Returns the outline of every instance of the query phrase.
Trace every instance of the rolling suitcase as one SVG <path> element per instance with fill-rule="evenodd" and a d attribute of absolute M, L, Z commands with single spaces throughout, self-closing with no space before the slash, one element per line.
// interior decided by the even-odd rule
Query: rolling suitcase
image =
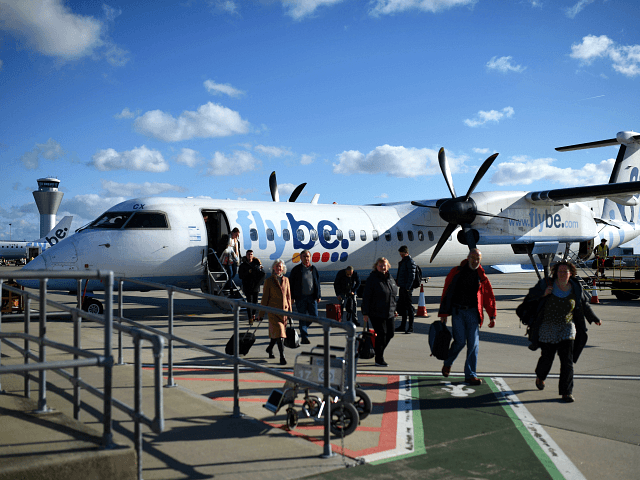
<path fill-rule="evenodd" d="M 341 305 L 339 304 L 327 304 L 326 307 L 326 318 L 329 318 L 337 321 L 340 322 L 342 321 L 342 314 Z"/>
<path fill-rule="evenodd" d="M 257 329 L 261 322 L 260 320 L 256 326 L 253 332 L 250 331 L 251 327 L 244 334 L 240 334 L 239 341 L 239 354 L 243 356 L 247 354 L 255 342 L 256 338 L 255 333 Z M 234 355 L 234 347 L 235 333 L 229 340 L 226 345 L 225 350 L 226 355 Z"/>

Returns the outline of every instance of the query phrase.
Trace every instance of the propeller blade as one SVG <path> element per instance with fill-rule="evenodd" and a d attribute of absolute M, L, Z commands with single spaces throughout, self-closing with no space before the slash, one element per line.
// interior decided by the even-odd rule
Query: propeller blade
<path fill-rule="evenodd" d="M 288 201 L 289 202 L 295 202 L 302 191 L 306 185 L 306 183 L 304 183 L 297 186 L 292 193 Z"/>
<path fill-rule="evenodd" d="M 469 199 L 469 197 L 476 187 L 484 175 L 490 167 L 495 159 L 499 155 L 496 153 L 486 159 L 481 166 L 476 175 L 472 183 L 469 188 L 465 197 L 465 201 Z"/>
<path fill-rule="evenodd" d="M 450 170 L 449 165 L 446 158 L 445 152 L 442 146 L 438 154 L 438 158 L 441 170 L 445 178 L 448 187 L 452 195 L 452 199 L 457 197 L 453 184 Z"/>
<path fill-rule="evenodd" d="M 493 214 L 488 212 L 478 211 L 476 213 L 477 216 L 484 216 L 498 218 L 506 219 L 516 221 L 518 221 L 518 219 L 513 218 L 500 215 Z"/>
<path fill-rule="evenodd" d="M 464 224 L 463 226 L 462 224 L 463 231 L 467 241 L 467 244 L 469 248 L 469 250 L 472 250 L 476 248 L 476 241 L 475 239 L 473 230 L 469 224 Z"/>
<path fill-rule="evenodd" d="M 449 223 L 445 229 L 436 246 L 429 262 L 432 263 L 437 254 L 441 249 L 449 237 L 457 227 L 457 224 Z"/>
<path fill-rule="evenodd" d="M 439 209 L 439 207 L 438 206 L 426 205 L 415 201 L 411 201 L 410 203 L 415 206 L 428 208 Z"/>
<path fill-rule="evenodd" d="M 277 172 L 273 171 L 270 176 L 269 179 L 269 185 L 272 198 L 274 202 L 279 202 L 279 195 L 277 187 L 276 173 Z"/>

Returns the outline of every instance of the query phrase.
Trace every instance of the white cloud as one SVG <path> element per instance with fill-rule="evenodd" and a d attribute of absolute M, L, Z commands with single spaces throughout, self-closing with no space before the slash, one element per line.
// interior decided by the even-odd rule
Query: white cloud
<path fill-rule="evenodd" d="M 255 170 L 261 166 L 261 162 L 254 157 L 250 152 L 242 151 L 234 151 L 232 156 L 227 156 L 220 152 L 216 152 L 213 157 L 209 162 L 209 167 L 207 170 L 206 174 L 211 176 L 226 175 L 239 175 L 245 172 Z"/>
<path fill-rule="evenodd" d="M 135 197 L 140 196 L 145 196 L 158 195 L 168 191 L 184 192 L 185 188 L 165 183 L 157 183 L 145 182 L 141 184 L 131 183 L 118 183 L 113 181 L 101 180 L 102 188 L 109 194 L 113 196 Z"/>
<path fill-rule="evenodd" d="M 629 77 L 640 75 L 640 45 L 627 45 L 629 46 L 618 45 L 612 40 L 605 35 L 597 36 L 590 35 L 583 37 L 582 42 L 571 46 L 572 53 L 570 54 L 571 58 L 579 59 L 582 64 L 588 65 L 598 58 L 609 58 L 612 62 L 612 66 L 615 71 Z"/>
<path fill-rule="evenodd" d="M 344 0 L 281 0 L 286 10 L 286 14 L 297 20 L 299 20 L 314 13 L 316 9 L 322 6 L 329 6 L 338 3 L 340 3 Z"/>
<path fill-rule="evenodd" d="M 279 147 L 271 146 L 257 145 L 253 150 L 271 157 L 279 158 L 283 156 L 291 156 L 292 154 L 290 150 L 286 147 Z"/>
<path fill-rule="evenodd" d="M 65 155 L 66 153 L 62 148 L 60 144 L 51 138 L 46 143 L 42 144 L 36 144 L 34 148 L 29 152 L 26 153 L 19 159 L 27 169 L 36 169 L 39 165 L 39 159 L 42 158 L 53 161 Z"/>
<path fill-rule="evenodd" d="M 472 127 L 482 126 L 488 122 L 493 122 L 497 123 L 504 118 L 508 118 L 514 115 L 514 109 L 510 106 L 505 108 L 501 111 L 492 110 L 490 111 L 479 111 L 475 119 L 465 119 L 464 122 L 467 126 Z"/>
<path fill-rule="evenodd" d="M 505 56 L 501 57 L 493 56 L 490 61 L 486 64 L 487 68 L 500 71 L 502 73 L 507 73 L 511 71 L 519 73 L 523 72 L 527 68 L 520 65 L 512 65 L 512 56 Z"/>
<path fill-rule="evenodd" d="M 280 197 L 283 201 L 288 199 L 293 192 L 297 186 L 293 184 L 289 183 L 285 183 L 281 184 L 278 184 L 278 192 Z"/>
<path fill-rule="evenodd" d="M 85 219 L 81 224 L 82 225 L 96 218 L 101 214 L 113 206 L 126 200 L 128 198 L 119 196 L 110 197 L 103 195 L 91 194 L 85 195 L 76 195 L 74 198 L 64 199 L 64 207 L 69 213 L 74 215 L 74 224 L 76 220 Z"/>
<path fill-rule="evenodd" d="M 236 2 L 232 0 L 209 0 L 207 3 L 211 6 L 214 12 L 219 12 L 229 14 L 238 14 L 238 6 Z"/>
<path fill-rule="evenodd" d="M 196 151 L 188 148 L 183 148 L 180 153 L 176 158 L 176 162 L 187 166 L 192 168 L 201 162 L 200 154 Z"/>
<path fill-rule="evenodd" d="M 132 112 L 128 107 L 126 107 L 121 111 L 122 112 L 113 116 L 118 119 L 129 118 L 133 118 L 135 117 L 137 113 L 136 112 Z"/>
<path fill-rule="evenodd" d="M 249 129 L 249 122 L 241 119 L 239 113 L 217 104 L 209 102 L 199 107 L 197 111 L 184 111 L 177 119 L 167 113 L 157 110 L 147 112 L 135 120 L 134 127 L 139 133 L 169 142 L 186 140 L 194 138 L 214 138 L 247 133 Z"/>
<path fill-rule="evenodd" d="M 552 158 L 542 158 L 532 160 L 525 156 L 513 157 L 511 162 L 504 162 L 497 165 L 496 171 L 491 178 L 492 183 L 498 185 L 527 185 L 540 180 L 551 183 L 569 186 L 603 184 L 608 182 L 614 163 L 614 159 L 604 160 L 598 164 L 587 163 L 582 169 L 560 168 L 552 165 L 556 160 Z"/>
<path fill-rule="evenodd" d="M 149 149 L 144 145 L 129 151 L 119 152 L 111 148 L 98 151 L 92 158 L 94 160 L 88 164 L 101 171 L 107 171 L 123 169 L 128 170 L 154 172 L 163 172 L 168 170 L 169 166 L 159 151 Z"/>
<path fill-rule="evenodd" d="M 448 9 L 460 6 L 474 6 L 479 0 L 377 0 L 374 7 L 370 10 L 370 14 L 374 16 L 393 14 L 410 10 L 416 10 L 435 13 Z"/>
<path fill-rule="evenodd" d="M 338 155 L 338 163 L 333 163 L 333 173 L 340 174 L 366 173 L 371 174 L 385 173 L 390 176 L 399 177 L 415 177 L 423 175 L 432 175 L 440 173 L 437 157 L 437 151 L 429 149 L 420 149 L 397 146 L 384 145 L 375 148 L 366 155 L 358 151 L 345 151 Z M 465 157 L 453 157 L 446 153 L 452 173 L 458 171 L 466 159 Z"/>
<path fill-rule="evenodd" d="M 300 163 L 303 165 L 307 165 L 312 164 L 316 157 L 316 154 L 302 154 L 301 156 Z"/>
<path fill-rule="evenodd" d="M 571 7 L 565 8 L 565 12 L 566 16 L 573 19 L 579 13 L 588 5 L 594 2 L 596 0 L 579 0 L 576 4 Z"/>
<path fill-rule="evenodd" d="M 204 86 L 208 92 L 216 95 L 219 94 L 223 94 L 227 95 L 231 97 L 238 97 L 244 95 L 244 92 L 237 89 L 228 84 L 218 84 L 209 79 L 204 82 Z"/>
<path fill-rule="evenodd" d="M 473 152 L 479 154 L 488 154 L 490 151 L 490 149 L 486 148 L 472 148 Z"/>

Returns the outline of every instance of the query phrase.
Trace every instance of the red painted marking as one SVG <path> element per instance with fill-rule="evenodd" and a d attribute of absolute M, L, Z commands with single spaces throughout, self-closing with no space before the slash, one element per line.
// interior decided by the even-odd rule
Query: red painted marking
<path fill-rule="evenodd" d="M 312 261 L 313 263 L 317 263 L 320 259 L 321 255 L 319 252 L 314 252 L 312 255 Z"/>
<path fill-rule="evenodd" d="M 330 253 L 328 252 L 324 252 L 322 255 L 322 262 L 328 262 L 330 258 Z"/>

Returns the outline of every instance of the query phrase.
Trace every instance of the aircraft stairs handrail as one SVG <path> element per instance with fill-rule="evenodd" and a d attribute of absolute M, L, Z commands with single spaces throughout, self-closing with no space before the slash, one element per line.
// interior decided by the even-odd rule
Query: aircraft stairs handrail
<path fill-rule="evenodd" d="M 579 253 L 569 249 L 567 257 L 567 260 L 571 261 L 582 274 L 583 275 L 578 274 L 577 278 L 583 289 L 590 297 L 591 295 L 592 285 L 587 282 L 591 282 L 595 277 L 593 272 L 589 266 L 587 262 L 579 258 Z"/>
<path fill-rule="evenodd" d="M 207 264 L 207 281 L 208 293 L 218 296 L 223 296 L 232 299 L 240 299 L 245 301 L 247 300 L 238 286 L 232 279 L 229 290 L 223 287 L 228 283 L 229 277 L 227 272 L 220 262 L 220 260 L 212 249 L 210 249 Z M 230 307 L 225 303 L 211 301 L 212 305 L 224 311 L 230 311 Z M 210 262 L 213 263 L 214 271 L 210 267 Z"/>

